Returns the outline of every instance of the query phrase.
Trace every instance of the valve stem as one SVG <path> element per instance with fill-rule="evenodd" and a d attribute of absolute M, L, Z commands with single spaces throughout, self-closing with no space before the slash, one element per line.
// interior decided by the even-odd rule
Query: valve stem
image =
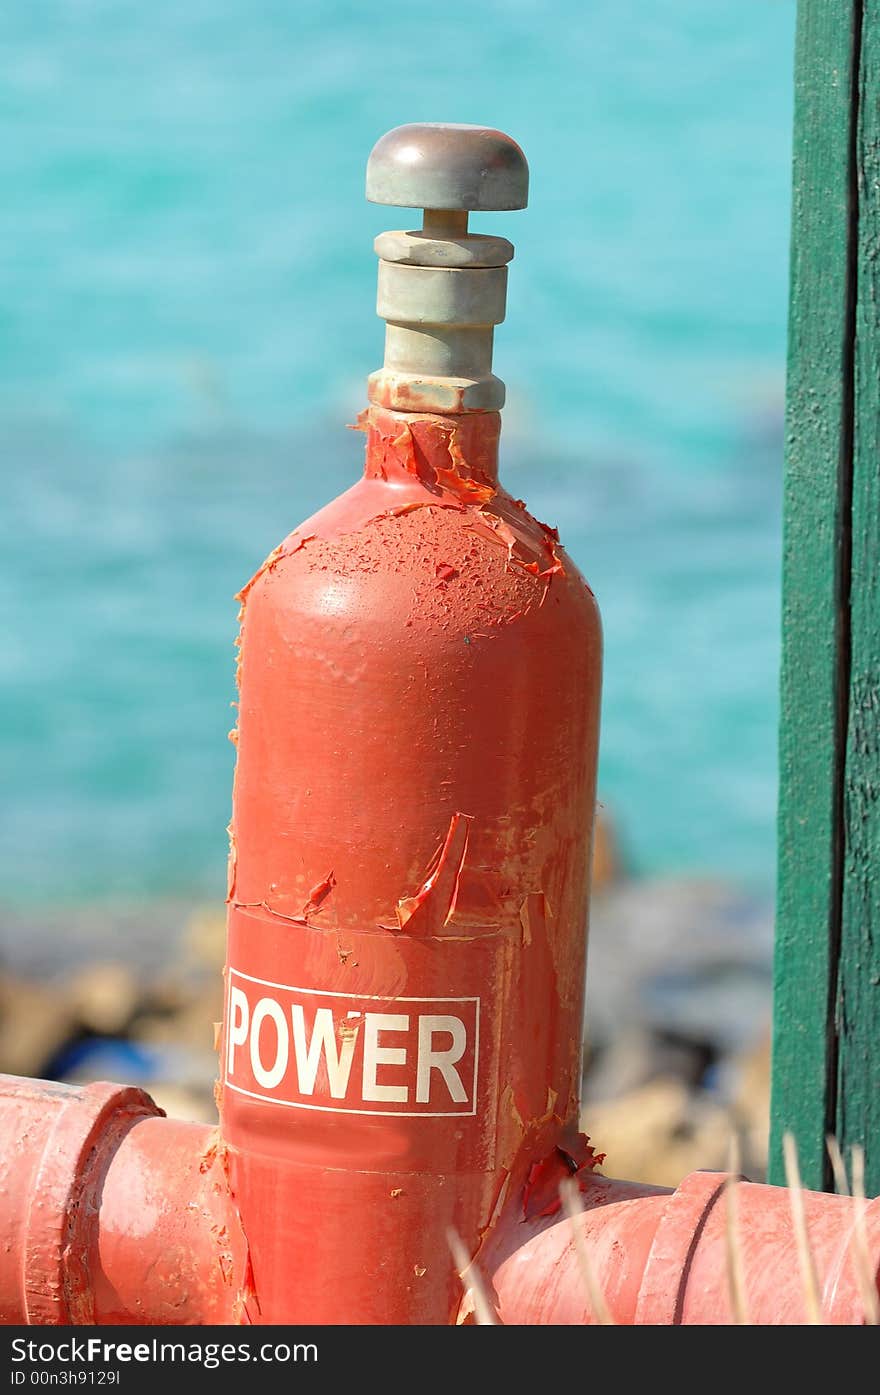
<path fill-rule="evenodd" d="M 421 231 L 385 231 L 375 241 L 379 264 L 377 313 L 387 321 L 384 366 L 369 377 L 369 401 L 394 410 L 451 414 L 497 410 L 504 404 L 504 383 L 492 373 L 494 327 L 505 319 L 507 266 L 515 251 L 507 239 L 468 232 L 468 212 L 524 208 L 528 193 L 528 166 L 521 149 L 511 138 L 496 130 L 474 126 L 431 123 L 398 127 L 381 138 L 372 151 L 367 168 L 367 197 L 371 202 L 424 209 Z"/>

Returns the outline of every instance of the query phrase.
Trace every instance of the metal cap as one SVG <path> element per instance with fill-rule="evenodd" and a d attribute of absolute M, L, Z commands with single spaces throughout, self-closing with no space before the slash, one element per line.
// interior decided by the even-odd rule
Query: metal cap
<path fill-rule="evenodd" d="M 367 165 L 366 198 L 373 203 L 407 207 L 463 211 L 497 211 L 523 209 L 528 201 L 528 163 L 517 142 L 499 130 L 477 126 L 445 123 L 419 123 L 400 126 L 385 134 L 374 146 Z"/>

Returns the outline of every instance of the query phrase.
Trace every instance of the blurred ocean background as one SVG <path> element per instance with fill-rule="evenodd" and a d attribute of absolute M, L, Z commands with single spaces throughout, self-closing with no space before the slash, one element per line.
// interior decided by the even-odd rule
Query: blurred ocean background
<path fill-rule="evenodd" d="M 332 0 L 27 0 L 0 11 L 0 411 L 3 637 L 0 647 L 0 900 L 12 907 L 169 897 L 222 898 L 230 795 L 235 592 L 288 529 L 357 476 L 363 439 L 344 429 L 364 403 L 363 379 L 382 359 L 382 323 L 376 319 L 373 236 L 412 217 L 364 203 L 363 165 L 376 137 L 405 120 L 451 120 L 497 125 L 519 139 L 533 167 L 530 209 L 473 221 L 516 242 L 507 321 L 496 334 L 496 370 L 509 386 L 502 468 L 507 485 L 552 523 L 596 590 L 607 630 L 600 789 L 634 872 L 718 876 L 765 894 L 773 885 L 780 549 L 780 496 L 794 0 L 548 0 L 450 0 L 438 7 Z"/>

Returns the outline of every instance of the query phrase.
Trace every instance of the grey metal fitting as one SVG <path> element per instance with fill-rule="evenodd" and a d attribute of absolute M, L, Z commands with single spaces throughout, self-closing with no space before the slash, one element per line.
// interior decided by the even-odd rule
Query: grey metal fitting
<path fill-rule="evenodd" d="M 468 234 L 468 212 L 520 209 L 528 203 L 528 166 L 522 151 L 511 138 L 494 129 L 464 125 L 429 123 L 398 127 L 379 139 L 368 160 L 366 190 L 369 202 L 424 209 L 422 230 L 381 233 L 374 246 L 380 258 L 377 313 L 386 320 L 385 366 L 369 377 L 369 400 L 396 410 L 454 413 L 499 409 L 504 403 L 504 384 L 491 373 L 494 326 L 505 319 L 507 264 L 513 257 L 513 246 L 504 238 Z"/>

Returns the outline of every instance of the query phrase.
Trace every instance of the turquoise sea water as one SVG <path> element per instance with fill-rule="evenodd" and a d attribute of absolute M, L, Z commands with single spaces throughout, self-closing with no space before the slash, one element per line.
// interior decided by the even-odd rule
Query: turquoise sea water
<path fill-rule="evenodd" d="M 231 768 L 233 594 L 284 532 L 357 474 L 363 440 L 343 429 L 363 404 L 363 379 L 381 360 L 372 237 L 411 218 L 363 202 L 363 166 L 374 139 L 403 120 L 454 120 L 499 125 L 521 141 L 533 168 L 531 209 L 477 220 L 516 241 L 507 323 L 497 333 L 496 367 L 509 386 L 503 467 L 508 485 L 561 533 L 600 597 L 607 641 L 601 786 L 634 868 L 718 872 L 768 887 L 773 878 L 781 432 L 787 268 L 793 0 L 550 0 L 448 0 L 442 7 L 305 0 L 27 0 L 0 12 L 0 445 L 3 473 L 0 900 L 26 902 L 222 891 Z"/>

